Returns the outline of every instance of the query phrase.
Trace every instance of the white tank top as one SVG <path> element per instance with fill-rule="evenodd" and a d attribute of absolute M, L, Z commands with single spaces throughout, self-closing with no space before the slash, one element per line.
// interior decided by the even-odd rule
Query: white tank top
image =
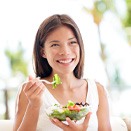
<path fill-rule="evenodd" d="M 48 90 L 49 89 L 45 89 L 44 93 L 43 94 L 43 103 L 40 110 L 39 117 L 37 125 L 37 131 L 62 131 L 62 129 L 58 127 L 51 123 L 51 122 L 45 112 L 45 109 L 50 106 L 55 104 L 59 104 L 59 103 Z M 98 97 L 98 93 L 96 84 L 94 80 L 91 80 L 87 79 L 88 85 L 88 91 L 86 99 L 86 101 L 91 107 L 91 112 L 92 112 L 89 122 L 88 129 L 86 130 L 91 131 L 97 131 L 98 129 L 98 122 L 96 113 L 98 108 L 99 101 Z M 77 122 L 78 124 L 83 122 L 84 118 L 78 121 Z"/>

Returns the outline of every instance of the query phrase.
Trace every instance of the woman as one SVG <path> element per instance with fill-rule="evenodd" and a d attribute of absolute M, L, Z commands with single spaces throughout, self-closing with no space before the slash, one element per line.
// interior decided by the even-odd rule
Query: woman
<path fill-rule="evenodd" d="M 34 67 L 36 75 L 36 78 L 30 77 L 28 81 L 22 87 L 18 94 L 16 105 L 16 117 L 14 127 L 14 131 L 62 131 L 60 130 L 69 131 L 87 131 L 85 130 L 92 131 L 110 131 L 111 129 L 109 118 L 108 100 L 107 99 L 106 93 L 104 89 L 100 84 L 95 82 L 91 80 L 85 79 L 82 78 L 83 74 L 84 56 L 84 47 L 83 43 L 79 29 L 76 24 L 69 16 L 65 15 L 60 15 L 56 14 L 56 15 L 51 16 L 44 20 L 40 26 L 37 33 L 34 45 Z M 75 123 L 68 118 L 66 118 L 67 123 L 60 122 L 58 119 L 49 119 L 46 114 L 45 111 L 46 108 L 51 105 L 58 104 L 65 105 L 69 99 L 74 102 L 85 102 L 89 103 L 92 108 L 91 112 L 83 119 Z M 52 78 L 56 73 L 60 76 L 62 83 L 56 89 L 52 89 L 52 85 L 49 85 L 40 81 L 38 77 L 41 79 L 45 79 L 52 82 Z"/>

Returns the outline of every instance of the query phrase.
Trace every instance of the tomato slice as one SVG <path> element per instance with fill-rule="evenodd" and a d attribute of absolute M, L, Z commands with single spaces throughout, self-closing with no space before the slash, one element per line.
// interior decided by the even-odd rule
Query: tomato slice
<path fill-rule="evenodd" d="M 80 109 L 80 106 L 76 105 L 72 106 L 68 106 L 68 109 L 71 111 L 78 111 L 79 113 Z"/>

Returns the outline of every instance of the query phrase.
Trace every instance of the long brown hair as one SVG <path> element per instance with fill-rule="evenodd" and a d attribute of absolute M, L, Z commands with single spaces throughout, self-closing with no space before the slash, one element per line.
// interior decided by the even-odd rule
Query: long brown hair
<path fill-rule="evenodd" d="M 45 19 L 41 24 L 37 32 L 35 40 L 33 53 L 34 61 L 34 70 L 36 74 L 36 77 L 38 77 L 38 76 L 42 78 L 49 76 L 52 72 L 52 68 L 49 64 L 46 58 L 43 58 L 41 54 L 41 48 L 44 48 L 44 44 L 48 35 L 54 30 L 59 27 L 63 25 L 67 26 L 72 29 L 77 40 L 79 45 L 80 51 L 80 59 L 78 64 L 73 71 L 76 78 L 81 78 L 83 76 L 84 60 L 84 48 L 83 41 L 81 35 L 81 34 L 78 27 L 72 18 L 71 19 L 68 15 L 62 14 L 63 15 L 55 14 Z"/>

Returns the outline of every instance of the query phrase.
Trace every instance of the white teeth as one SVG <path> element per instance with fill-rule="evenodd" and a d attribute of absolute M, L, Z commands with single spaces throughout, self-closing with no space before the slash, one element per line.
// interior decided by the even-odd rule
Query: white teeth
<path fill-rule="evenodd" d="M 59 60 L 60 63 L 65 63 L 63 64 L 68 63 L 69 63 L 73 60 L 71 59 L 67 60 Z"/>

